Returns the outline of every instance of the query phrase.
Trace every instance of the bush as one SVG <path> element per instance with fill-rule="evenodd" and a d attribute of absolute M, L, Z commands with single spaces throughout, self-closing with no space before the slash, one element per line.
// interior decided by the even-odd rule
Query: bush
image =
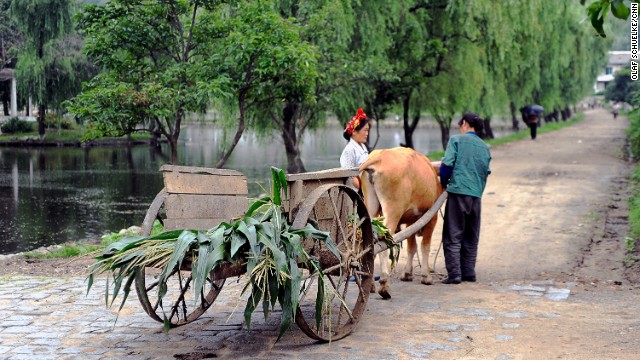
<path fill-rule="evenodd" d="M 20 119 L 16 117 L 10 119 L 6 122 L 0 126 L 0 131 L 3 133 L 27 133 L 32 131 L 32 125 L 28 122 Z"/>
<path fill-rule="evenodd" d="M 49 129 L 59 129 L 57 128 L 68 130 L 73 128 L 73 124 L 68 120 L 61 116 L 57 115 L 53 113 L 47 113 L 45 117 L 45 127 Z"/>
<path fill-rule="evenodd" d="M 636 108 L 630 112 L 628 116 L 630 123 L 627 133 L 629 137 L 630 147 L 632 157 L 636 162 L 640 157 L 640 111 Z"/>

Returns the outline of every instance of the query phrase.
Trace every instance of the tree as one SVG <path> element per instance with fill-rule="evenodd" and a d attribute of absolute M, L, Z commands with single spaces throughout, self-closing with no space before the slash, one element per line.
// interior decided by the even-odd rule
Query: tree
<path fill-rule="evenodd" d="M 104 7 L 90 6 L 83 12 L 81 23 L 88 36 L 87 43 L 88 54 L 104 68 L 105 72 L 88 83 L 83 92 L 70 103 L 69 110 L 93 123 L 97 130 L 95 135 L 120 135 L 138 131 L 154 131 L 139 125 L 150 119 L 156 129 L 168 139 L 172 150 L 172 162 L 177 162 L 177 144 L 182 123 L 189 112 L 203 113 L 214 103 L 230 107 L 227 112 L 238 117 L 234 122 L 236 131 L 230 146 L 224 150 L 216 166 L 222 167 L 247 127 L 247 119 L 255 119 L 255 114 L 282 102 L 288 92 L 306 96 L 314 82 L 313 77 L 315 57 L 311 48 L 303 43 L 299 38 L 295 24 L 278 16 L 267 1 L 239 1 L 169 0 L 146 1 L 138 0 L 114 0 Z"/>
<path fill-rule="evenodd" d="M 225 16 L 224 2 L 193 0 L 146 1 L 140 0 L 112 0 L 105 6 L 90 5 L 84 8 L 78 20 L 86 36 L 87 55 L 105 70 L 86 84 L 82 93 L 68 103 L 69 111 L 95 126 L 95 132 L 90 136 L 122 135 L 137 131 L 150 131 L 164 135 L 170 144 L 172 162 L 177 163 L 177 145 L 182 123 L 187 112 L 204 112 L 212 97 L 231 96 L 224 90 L 228 80 L 224 74 L 215 73 L 201 61 L 208 55 L 212 42 L 226 35 L 228 31 L 222 22 Z M 148 121 L 153 122 L 150 127 L 138 126 Z"/>
<path fill-rule="evenodd" d="M 69 96 L 75 89 L 60 88 L 57 79 L 66 76 L 72 76 L 74 71 L 69 62 L 57 62 L 55 54 L 59 49 L 60 41 L 73 32 L 72 17 L 76 10 L 76 4 L 74 0 L 23 0 L 12 2 L 10 8 L 11 15 L 24 37 L 24 43 L 18 54 L 16 68 L 16 76 L 23 93 L 32 97 L 39 105 L 38 130 L 42 138 L 45 132 L 45 115 L 49 105 L 59 106 L 56 102 L 50 105 L 50 101 Z"/>
<path fill-rule="evenodd" d="M 233 29 L 219 47 L 213 49 L 212 56 L 208 62 L 212 68 L 228 75 L 233 90 L 239 116 L 237 130 L 231 145 L 224 154 L 216 166 L 222 166 L 240 139 L 245 127 L 245 120 L 248 114 L 253 120 L 253 126 L 268 129 L 276 128 L 281 130 L 289 165 L 287 171 L 292 173 L 305 171 L 300 159 L 296 129 L 299 105 L 312 103 L 317 76 L 315 48 L 301 38 L 299 25 L 294 21 L 282 18 L 267 1 L 252 1 L 240 5 L 231 21 L 229 28 Z"/>

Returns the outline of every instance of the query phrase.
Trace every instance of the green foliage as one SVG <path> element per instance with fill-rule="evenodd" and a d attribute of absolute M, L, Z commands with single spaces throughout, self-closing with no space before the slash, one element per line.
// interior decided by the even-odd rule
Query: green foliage
<path fill-rule="evenodd" d="M 67 119 L 54 113 L 47 113 L 45 116 L 45 127 L 51 129 L 63 129 L 68 130 L 74 127 L 73 123 Z"/>
<path fill-rule="evenodd" d="M 604 23 L 608 10 L 616 18 L 624 20 L 628 19 L 630 14 L 630 10 L 627 4 L 632 2 L 637 3 L 637 0 L 595 0 L 587 8 L 587 12 L 593 27 L 601 37 L 606 37 L 606 34 L 604 30 Z M 583 6 L 587 0 L 580 0 L 580 1 Z"/>
<path fill-rule="evenodd" d="M 97 245 L 86 244 L 78 243 L 68 243 L 60 246 L 60 247 L 48 252 L 36 251 L 25 253 L 24 256 L 28 258 L 48 259 L 53 258 L 69 258 L 76 257 L 92 253 L 101 248 Z"/>
<path fill-rule="evenodd" d="M 18 28 L 24 36 L 24 41 L 17 54 L 16 74 L 20 93 L 23 98 L 31 97 L 39 106 L 50 107 L 54 110 L 59 111 L 62 102 L 79 92 L 83 81 L 96 73 L 96 68 L 91 65 L 82 53 L 83 41 L 78 34 L 74 33 L 73 16 L 77 10 L 77 4 L 75 0 L 23 0 L 11 2 L 10 13 Z"/>
<path fill-rule="evenodd" d="M 126 237 L 106 247 L 96 259 L 88 277 L 88 292 L 91 288 L 95 277 L 104 272 L 111 272 L 113 289 L 110 303 L 114 304 L 124 280 L 122 306 L 128 295 L 133 280 L 140 269 L 146 266 L 154 266 L 163 269 L 159 278 L 158 297 L 162 298 L 167 292 L 166 281 L 174 268 L 179 267 L 188 259 L 192 259 L 193 291 L 200 294 L 209 273 L 223 264 L 241 262 L 245 263 L 249 281 L 242 292 L 251 291 L 244 312 L 248 330 L 251 324 L 251 315 L 260 304 L 266 318 L 277 302 L 282 309 L 279 339 L 291 325 L 298 307 L 302 267 L 313 273 L 322 273 L 318 260 L 309 256 L 301 244 L 303 238 L 321 241 L 339 258 L 339 252 L 328 233 L 316 229 L 310 224 L 301 229 L 292 228 L 287 221 L 287 215 L 281 211 L 281 194 L 287 192 L 284 171 L 272 167 L 272 194 L 255 202 L 249 209 L 243 218 L 233 223 L 224 222 L 206 231 L 184 230 L 165 231 L 155 235 Z M 323 292 L 319 291 L 317 302 L 324 303 Z M 323 277 L 319 276 L 321 287 Z M 107 287 L 107 299 L 110 292 Z"/>
<path fill-rule="evenodd" d="M 632 196 L 628 199 L 629 211 L 629 235 L 625 239 L 628 256 L 629 257 L 636 247 L 637 239 L 640 238 L 640 167 L 637 167 L 631 176 L 630 182 L 631 192 Z"/>
<path fill-rule="evenodd" d="M 627 67 L 626 69 L 616 72 L 613 81 L 606 86 L 604 94 L 607 101 L 626 102 L 635 105 L 640 105 L 637 101 L 637 95 L 639 94 L 640 86 L 637 81 L 631 81 L 631 70 Z"/>
<path fill-rule="evenodd" d="M 627 132 L 629 138 L 630 148 L 631 155 L 634 160 L 640 159 L 640 109 L 636 108 L 630 112 L 628 116 L 630 122 L 630 126 L 628 127 Z"/>
<path fill-rule="evenodd" d="M 0 132 L 7 134 L 22 133 L 27 133 L 32 131 L 32 123 L 22 120 L 16 117 L 14 117 L 3 123 L 0 127 Z"/>

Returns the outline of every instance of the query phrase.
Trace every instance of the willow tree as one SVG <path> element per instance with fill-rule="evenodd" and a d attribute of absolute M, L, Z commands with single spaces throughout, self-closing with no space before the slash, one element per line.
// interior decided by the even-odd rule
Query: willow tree
<path fill-rule="evenodd" d="M 22 0 L 18 1 L 12 1 L 10 9 L 11 14 L 24 37 L 24 43 L 19 52 L 16 67 L 16 76 L 22 93 L 32 97 L 39 107 L 38 128 L 39 135 L 43 137 L 45 133 L 45 115 L 51 101 L 57 102 L 50 105 L 59 106 L 57 100 L 63 97 L 71 96 L 75 89 L 60 88 L 56 80 L 60 77 L 71 75 L 74 71 L 69 62 L 59 61 L 57 55 L 61 40 L 72 34 L 73 30 L 72 18 L 77 9 L 75 0 Z"/>
<path fill-rule="evenodd" d="M 274 130 L 280 132 L 287 158 L 287 172 L 292 173 L 305 171 L 300 150 L 300 143 L 305 131 L 322 125 L 328 112 L 334 112 L 343 123 L 359 107 L 366 107 L 365 99 L 366 87 L 363 83 L 378 67 L 378 59 L 373 55 L 377 52 L 367 42 L 377 43 L 367 37 L 378 39 L 375 32 L 367 30 L 376 28 L 370 16 L 376 16 L 382 19 L 385 12 L 377 6 L 389 1 L 379 0 L 363 3 L 347 0 L 303 1 L 284 1 L 276 0 L 273 7 L 284 19 L 292 19 L 304 47 L 311 46 L 313 50 L 315 72 L 309 82 L 310 88 L 306 89 L 313 92 L 300 92 L 300 86 L 293 83 L 283 83 L 280 89 L 281 99 L 261 108 L 256 114 L 256 126 L 263 130 Z"/>
<path fill-rule="evenodd" d="M 22 42 L 22 35 L 15 22 L 11 17 L 9 13 L 10 0 L 0 0 L 0 71 L 6 68 L 15 69 L 18 50 Z M 0 99 L 3 105 L 3 112 L 5 116 L 9 116 L 10 88 L 11 82 L 0 76 Z"/>

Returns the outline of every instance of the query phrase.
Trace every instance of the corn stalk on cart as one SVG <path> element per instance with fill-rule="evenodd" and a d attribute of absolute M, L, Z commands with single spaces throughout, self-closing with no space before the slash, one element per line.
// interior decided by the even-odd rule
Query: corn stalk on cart
<path fill-rule="evenodd" d="M 370 217 L 361 198 L 354 189 L 346 185 L 348 179 L 358 174 L 356 169 L 332 169 L 324 171 L 287 175 L 287 192 L 284 196 L 282 207 L 293 227 L 301 228 L 311 223 L 319 229 L 328 232 L 339 250 L 339 258 L 321 242 L 310 239 L 303 239 L 303 246 L 306 252 L 317 259 L 322 269 L 321 273 L 309 271 L 302 277 L 301 291 L 295 321 L 301 330 L 312 339 L 323 341 L 337 340 L 349 335 L 363 314 L 373 285 L 374 258 L 376 253 L 388 249 L 385 243 L 375 241 Z M 165 186 L 154 199 L 147 212 L 142 225 L 143 235 L 150 235 L 155 220 L 161 220 L 165 230 L 186 229 L 207 230 L 223 221 L 244 215 L 248 207 L 247 178 L 239 172 L 232 170 L 165 165 L 161 169 Z M 211 271 L 201 292 L 196 295 L 192 289 L 191 263 L 187 260 L 174 269 L 166 280 L 167 292 L 161 299 L 156 294 L 160 269 L 148 267 L 142 269 L 135 277 L 135 289 L 144 311 L 155 320 L 173 326 L 184 325 L 197 319 L 214 304 L 227 279 L 243 275 L 247 270 L 243 262 L 225 263 Z M 325 296 L 324 304 L 317 304 L 313 292 L 319 291 L 319 282 L 328 285 L 333 296 Z M 422 227 L 417 224 L 395 236 L 394 241 L 399 242 Z M 317 306 L 323 306 L 322 319 L 317 318 Z M 432 209 L 431 214 L 424 224 L 436 213 L 437 209 Z M 444 200 L 441 196 L 440 202 L 433 208 L 439 208 Z"/>

